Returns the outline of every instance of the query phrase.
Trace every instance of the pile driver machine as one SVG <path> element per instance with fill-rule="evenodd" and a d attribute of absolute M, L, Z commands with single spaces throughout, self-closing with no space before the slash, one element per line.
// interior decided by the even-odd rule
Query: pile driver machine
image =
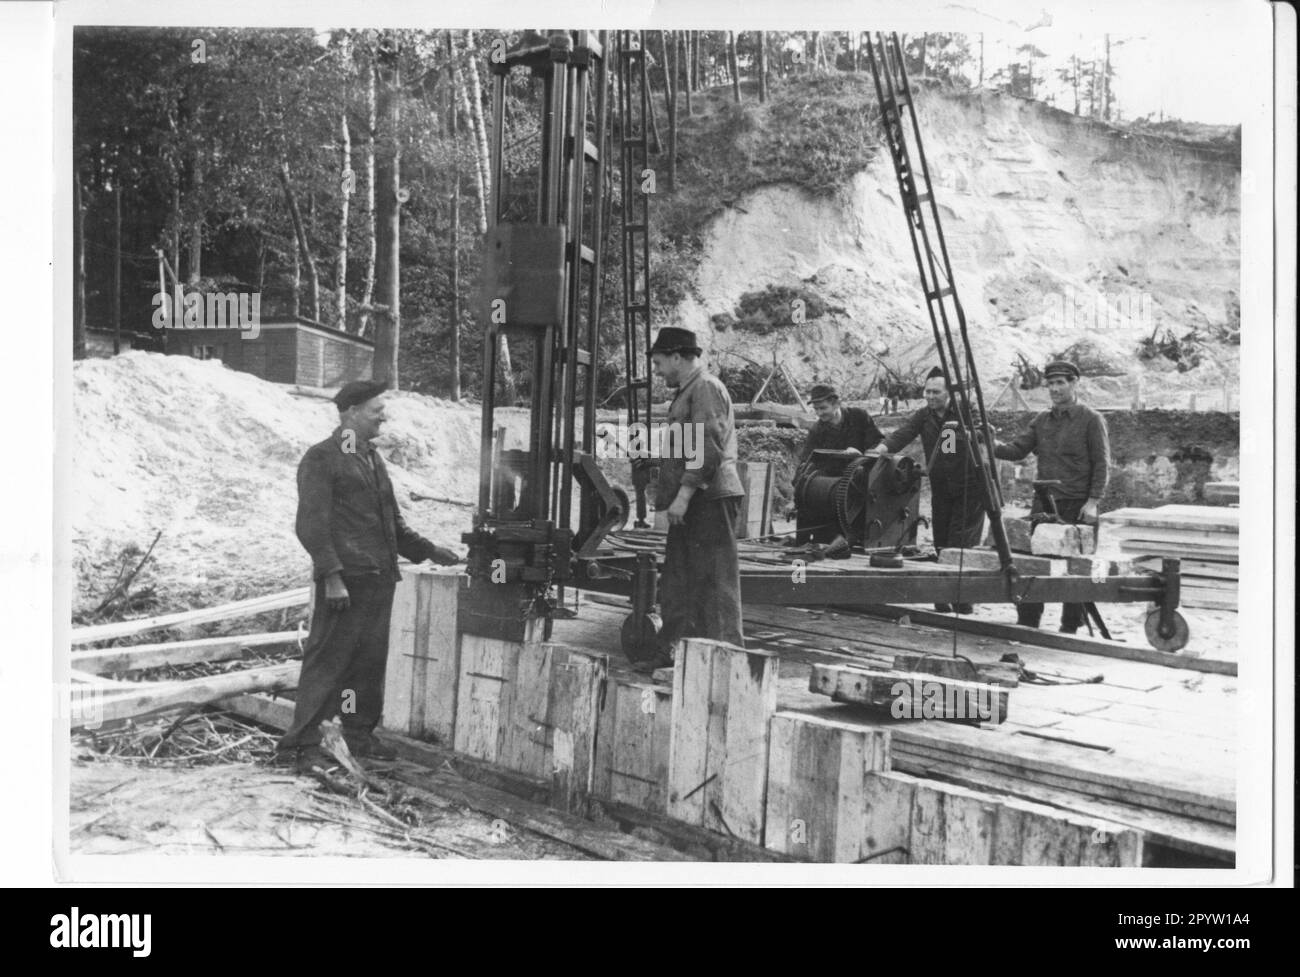
<path fill-rule="evenodd" d="M 649 529 L 647 495 L 652 469 L 645 460 L 633 463 L 630 492 L 609 482 L 595 455 L 603 279 L 617 187 L 622 296 L 624 409 L 629 427 L 652 422 L 649 83 L 647 53 L 639 31 L 530 32 L 490 65 L 493 74 L 489 227 L 484 243 L 480 305 L 484 355 L 479 498 L 468 542 L 470 581 L 459 612 L 462 631 L 523 641 L 537 624 L 572 615 L 565 592 L 591 589 L 630 597 L 630 612 L 622 630 L 623 652 L 635 662 L 653 657 L 657 638 L 656 585 L 664 538 Z M 741 570 L 745 603 L 856 606 L 888 603 L 1151 602 L 1146 637 L 1159 650 L 1176 651 L 1187 642 L 1187 627 L 1179 612 L 1179 561 L 1165 559 L 1159 571 L 1114 576 L 1021 574 L 1008 542 L 982 391 L 944 237 L 898 36 L 874 33 L 867 50 L 874 83 L 880 130 L 894 169 L 940 363 L 950 380 L 970 465 L 977 472 L 1000 569 L 966 571 L 896 559 L 829 574 L 791 574 L 776 543 L 763 567 Z M 860 553 L 898 552 L 915 530 L 921 470 L 905 455 L 819 459 L 796 489 L 835 518 L 849 547 Z M 500 337 L 505 336 L 528 365 L 529 431 L 526 447 L 507 450 L 497 423 Z M 538 96 L 538 131 L 522 164 L 518 147 L 505 146 L 512 79 L 525 72 Z"/>

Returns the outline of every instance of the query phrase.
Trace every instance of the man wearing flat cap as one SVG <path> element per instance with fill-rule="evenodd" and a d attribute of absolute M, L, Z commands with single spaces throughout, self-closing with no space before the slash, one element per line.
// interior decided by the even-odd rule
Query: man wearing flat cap
<path fill-rule="evenodd" d="M 862 454 L 881 443 L 884 437 L 867 411 L 861 408 L 842 405 L 837 390 L 829 384 L 817 384 L 809 391 L 809 400 L 817 416 L 817 422 L 809 432 L 799 458 L 796 475 L 809 463 L 815 450 L 851 451 L 856 454 Z M 831 542 L 839 533 L 838 527 L 829 525 L 807 526 L 802 515 L 797 513 L 796 538 L 802 543 L 811 540 L 824 543 Z"/>
<path fill-rule="evenodd" d="M 1047 365 L 1044 374 L 1052 403 L 1051 409 L 1040 413 L 1032 420 L 1028 431 L 1009 442 L 996 444 L 995 457 L 1020 462 L 1031 452 L 1037 455 L 1037 480 L 1060 480 L 1059 488 L 1049 489 L 1061 519 L 1067 523 L 1097 524 L 1100 503 L 1108 484 L 1110 468 L 1110 451 L 1107 425 L 1101 414 L 1078 401 L 1077 384 L 1081 373 L 1073 363 L 1057 359 Z M 1063 604 L 1060 631 L 1073 634 L 1084 621 L 1084 604 Z M 1039 627 L 1044 606 L 1040 603 L 1020 603 L 1017 610 L 1019 624 Z M 1036 493 L 1030 516 L 1046 511 L 1040 493 Z"/>
<path fill-rule="evenodd" d="M 743 646 L 736 528 L 744 490 L 737 471 L 738 450 L 732 402 L 724 383 L 706 371 L 699 359 L 701 351 L 693 331 L 666 326 L 660 330 L 650 351 L 654 372 L 677 391 L 667 414 L 668 431 L 682 433 L 674 438 L 677 446 L 694 445 L 690 458 L 682 451 L 665 451 L 659 470 L 655 508 L 666 511 L 669 525 L 665 558 L 659 589 L 663 626 L 660 665 L 671 663 L 670 648 L 681 637 L 702 637 Z"/>
<path fill-rule="evenodd" d="M 984 496 L 978 472 L 971 461 L 966 432 L 963 428 L 943 370 L 936 365 L 928 374 L 923 387 L 925 406 L 909 415 L 899 427 L 883 440 L 883 450 L 894 454 L 920 437 L 929 473 L 931 500 L 931 529 L 935 550 L 977 547 L 982 539 L 985 516 Z M 942 612 L 973 613 L 974 607 L 967 602 L 954 605 L 936 604 L 936 609 Z"/>
<path fill-rule="evenodd" d="M 391 607 L 398 573 L 398 555 L 417 563 L 427 560 L 446 565 L 460 562 L 456 554 L 427 540 L 408 527 L 401 516 L 383 459 L 371 444 L 385 420 L 383 394 L 386 385 L 370 381 L 354 381 L 345 385 L 334 398 L 341 420 L 332 436 L 308 449 L 299 466 L 296 534 L 312 559 L 315 594 L 310 633 L 306 642 L 292 725 L 279 742 L 279 751 L 297 750 L 298 771 L 319 776 L 336 764 L 320 747 L 320 724 L 339 714 L 345 742 L 355 756 L 390 760 L 396 754 L 372 735 L 381 715 Z"/>

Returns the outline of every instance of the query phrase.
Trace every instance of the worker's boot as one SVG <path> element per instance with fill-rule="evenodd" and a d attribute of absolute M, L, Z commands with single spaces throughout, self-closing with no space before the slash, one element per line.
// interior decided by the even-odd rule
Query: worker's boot
<path fill-rule="evenodd" d="M 962 615 L 970 615 L 974 613 L 975 608 L 973 604 L 969 603 L 959 603 L 954 605 L 954 608 L 957 614 Z"/>
<path fill-rule="evenodd" d="M 952 605 L 945 603 L 934 603 L 934 608 L 937 612 L 944 613 L 952 613 Z"/>
<path fill-rule="evenodd" d="M 344 738 L 350 752 L 358 758 L 385 761 L 396 760 L 398 755 L 396 750 L 373 735 L 373 733 L 345 732 Z"/>

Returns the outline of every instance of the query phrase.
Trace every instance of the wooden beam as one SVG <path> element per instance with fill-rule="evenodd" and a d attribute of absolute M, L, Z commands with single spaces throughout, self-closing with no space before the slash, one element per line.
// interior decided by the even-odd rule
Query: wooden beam
<path fill-rule="evenodd" d="M 276 691 L 296 688 L 301 662 L 292 662 L 284 664 L 252 669 L 176 683 L 138 683 L 140 690 L 106 695 L 94 709 L 101 722 L 110 722 L 149 715 L 182 707 L 196 707 L 244 693 L 263 691 Z M 90 725 L 83 721 L 78 726 Z"/>
<path fill-rule="evenodd" d="M 1124 643 L 1083 637 L 1007 623 L 995 622 L 965 616 L 947 615 L 911 606 L 867 604 L 850 609 L 836 608 L 840 611 L 857 612 L 893 620 L 907 616 L 913 623 L 1049 648 L 1115 659 L 1133 661 L 1213 674 L 1237 676 L 1237 663 L 1208 658 L 1199 658 L 1180 653 L 1171 653 Z"/>
<path fill-rule="evenodd" d="M 240 657 L 244 649 L 295 643 L 304 635 L 294 631 L 260 633 L 79 651 L 71 652 L 72 668 L 95 674 L 110 674 L 165 665 L 175 665 L 232 660 Z"/>
<path fill-rule="evenodd" d="M 309 602 L 311 588 L 304 587 L 280 593 L 212 607 L 140 619 L 105 624 L 76 629 L 72 632 L 71 643 L 77 645 L 123 637 L 151 630 L 195 624 L 244 616 L 275 610 L 304 606 Z"/>
<path fill-rule="evenodd" d="M 811 667 L 809 691 L 831 697 L 834 701 L 864 706 L 883 712 L 895 719 L 909 720 L 932 719 L 1000 724 L 1007 718 L 1009 694 L 1005 688 L 926 673 L 885 672 L 854 666 L 816 664 Z"/>

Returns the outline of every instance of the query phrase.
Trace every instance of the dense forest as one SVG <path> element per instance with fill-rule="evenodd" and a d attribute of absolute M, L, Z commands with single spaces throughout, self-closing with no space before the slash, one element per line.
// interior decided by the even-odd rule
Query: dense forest
<path fill-rule="evenodd" d="M 75 242 L 74 355 L 85 356 L 87 328 L 131 332 L 135 346 L 149 348 L 154 295 L 178 282 L 187 290 L 259 293 L 262 316 L 297 315 L 376 341 L 376 374 L 408 388 L 458 399 L 478 393 L 480 353 L 474 306 L 479 242 L 486 228 L 489 185 L 490 59 L 519 40 L 521 33 L 481 31 L 79 28 L 74 39 Z M 656 32 L 642 35 L 651 59 L 651 154 L 659 174 L 652 243 L 652 295 L 658 306 L 672 305 L 690 274 L 693 234 L 710 211 L 737 191 L 724 172 L 711 189 L 706 151 L 689 145 L 690 119 L 709 103 L 765 102 L 784 86 L 803 86 L 817 98 L 831 79 L 867 70 L 862 32 Z M 985 69 L 981 39 L 954 33 L 905 37 L 909 73 L 941 84 L 992 84 L 1032 98 L 1037 51 L 1025 49 L 1022 62 Z M 528 177 L 540 138 L 537 84 L 514 72 L 506 89 L 504 183 Z M 799 145 L 795 181 L 817 191 L 871 154 L 853 128 L 830 125 L 813 151 Z M 1109 119 L 1112 108 L 1108 65 L 1073 61 L 1074 111 Z M 608 263 L 602 330 L 612 338 L 621 331 L 617 250 Z M 601 388 L 611 391 L 621 368 L 612 349 L 601 366 Z M 679 162 L 697 183 L 679 190 Z M 613 245 L 618 221 L 606 224 Z M 614 178 L 612 207 L 621 206 Z"/>

